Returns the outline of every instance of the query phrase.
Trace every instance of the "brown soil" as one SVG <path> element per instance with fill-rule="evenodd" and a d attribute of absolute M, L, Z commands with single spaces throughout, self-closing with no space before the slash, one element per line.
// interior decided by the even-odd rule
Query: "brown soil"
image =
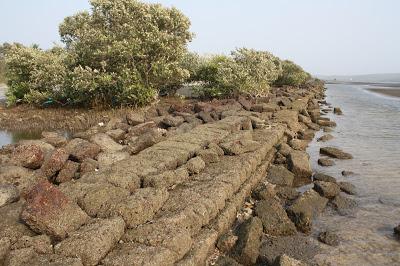
<path fill-rule="evenodd" d="M 191 101 L 173 97 L 168 98 L 166 97 L 154 104 L 145 108 L 140 108 L 136 109 L 129 107 L 124 107 L 112 109 L 99 109 L 69 108 L 62 107 L 54 108 L 40 108 L 28 105 L 20 105 L 13 107 L 7 108 L 4 104 L 0 105 L 0 129 L 20 132 L 29 131 L 38 132 L 56 130 L 64 130 L 70 132 L 74 132 L 83 131 L 101 122 L 106 123 L 113 118 L 122 118 L 129 112 L 142 112 L 150 114 L 156 112 L 156 108 L 165 109 L 172 105 L 178 106 L 190 105 Z"/>

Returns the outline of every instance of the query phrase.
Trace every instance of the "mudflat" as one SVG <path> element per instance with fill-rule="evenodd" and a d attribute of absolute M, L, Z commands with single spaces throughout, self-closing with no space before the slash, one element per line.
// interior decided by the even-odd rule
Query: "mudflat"
<path fill-rule="evenodd" d="M 370 91 L 384 95 L 394 97 L 400 97 L 400 87 L 398 88 L 379 88 L 367 89 Z"/>

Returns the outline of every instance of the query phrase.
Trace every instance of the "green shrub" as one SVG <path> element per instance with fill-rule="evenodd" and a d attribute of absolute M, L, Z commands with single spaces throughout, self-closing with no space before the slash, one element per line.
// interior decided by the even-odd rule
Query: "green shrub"
<path fill-rule="evenodd" d="M 67 17 L 60 26 L 61 37 L 71 57 L 74 68 L 80 66 L 104 73 L 113 79 L 113 84 L 129 84 L 130 88 L 126 88 L 122 91 L 131 99 L 138 99 L 132 104 L 148 103 L 148 95 L 153 95 L 155 91 L 175 86 L 184 82 L 189 75 L 188 71 L 182 67 L 180 63 L 187 51 L 187 43 L 193 38 L 189 30 L 190 22 L 180 11 L 174 8 L 166 8 L 158 4 L 148 4 L 133 0 L 91 0 L 92 13 L 83 12 L 71 17 Z M 113 95 L 123 90 L 107 85 L 99 88 L 100 96 Z M 143 99 L 136 93 L 138 90 L 146 92 Z M 120 81 L 124 77 L 128 77 L 127 81 Z M 134 95 L 129 95 L 130 91 Z M 134 84 L 130 84 L 133 80 Z"/>
<path fill-rule="evenodd" d="M 65 63 L 66 58 L 66 54 L 64 50 L 56 47 L 48 51 L 41 50 L 36 47 L 27 47 L 20 45 L 12 45 L 8 51 L 6 59 L 7 66 L 7 70 L 6 74 L 8 87 L 8 103 L 11 104 L 18 100 L 22 100 L 28 103 L 40 104 L 51 97 L 59 98 L 62 93 L 63 88 L 67 71 Z"/>
<path fill-rule="evenodd" d="M 198 90 L 205 96 L 210 97 L 224 97 L 231 96 L 242 93 L 248 94 L 256 96 L 268 93 L 271 84 L 277 79 L 281 72 L 281 67 L 280 60 L 269 52 L 252 50 L 254 49 L 241 48 L 234 51 L 228 56 L 219 55 L 206 59 L 195 76 L 195 79 L 203 83 L 203 88 Z"/>
<path fill-rule="evenodd" d="M 158 92 L 163 89 L 170 89 L 178 86 L 188 79 L 190 72 L 182 66 L 182 61 L 187 52 L 187 44 L 192 38 L 192 34 L 189 30 L 190 22 L 180 11 L 174 8 L 166 8 L 158 4 L 148 4 L 133 0 L 91 0 L 92 12 L 82 12 L 66 18 L 60 26 L 61 39 L 67 45 L 63 49 L 57 48 L 47 51 L 40 50 L 36 47 L 13 46 L 7 59 L 9 85 L 8 100 L 10 104 L 19 101 L 37 104 L 50 101 L 65 104 L 89 106 L 94 105 L 117 105 L 121 104 L 138 105 L 144 105 L 154 100 Z"/>
<path fill-rule="evenodd" d="M 283 86 L 281 85 L 298 86 L 305 84 L 311 77 L 311 75 L 303 70 L 301 67 L 291 61 L 287 60 L 286 60 L 282 62 L 282 74 L 281 74 L 276 82 L 276 85 Z"/>

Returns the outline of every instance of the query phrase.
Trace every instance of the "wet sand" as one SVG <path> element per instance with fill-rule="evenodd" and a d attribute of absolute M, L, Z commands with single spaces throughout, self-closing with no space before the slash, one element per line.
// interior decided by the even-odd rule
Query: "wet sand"
<path fill-rule="evenodd" d="M 369 91 L 377 93 L 388 96 L 395 97 L 400 97 L 400 88 L 375 88 L 371 89 L 368 89 Z"/>

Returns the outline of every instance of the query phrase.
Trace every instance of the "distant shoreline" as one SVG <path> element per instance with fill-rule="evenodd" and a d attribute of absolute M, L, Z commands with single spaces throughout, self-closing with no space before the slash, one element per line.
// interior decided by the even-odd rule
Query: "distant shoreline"
<path fill-rule="evenodd" d="M 400 88 L 400 83 L 398 82 L 367 82 L 343 81 L 339 81 L 325 80 L 327 81 L 323 81 L 327 84 L 339 84 L 358 85 L 366 85 L 383 87 L 390 88 Z"/>
<path fill-rule="evenodd" d="M 388 89 L 382 88 L 370 88 L 372 89 L 367 89 L 367 90 L 372 92 L 381 94 L 387 96 L 396 97 L 400 98 L 400 88 L 392 88 Z"/>

